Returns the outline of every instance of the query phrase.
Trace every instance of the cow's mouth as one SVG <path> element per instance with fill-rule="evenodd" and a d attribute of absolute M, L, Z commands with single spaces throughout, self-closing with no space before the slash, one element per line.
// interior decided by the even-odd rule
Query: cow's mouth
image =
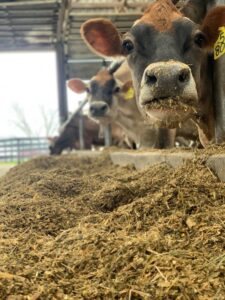
<path fill-rule="evenodd" d="M 111 118 L 107 115 L 97 116 L 90 115 L 90 118 L 96 122 L 101 124 L 103 125 L 107 125 L 111 122 Z"/>
<path fill-rule="evenodd" d="M 163 97 L 161 98 L 155 98 L 148 100 L 146 100 L 142 102 L 142 106 L 144 109 L 151 110 L 157 110 L 166 111 L 164 110 L 173 111 L 192 112 L 196 112 L 196 101 L 194 100 L 178 97 Z"/>
<path fill-rule="evenodd" d="M 142 102 L 141 110 L 147 122 L 156 126 L 161 127 L 174 128 L 179 127 L 179 124 L 184 121 L 196 114 L 197 109 L 196 108 L 196 101 L 187 99 L 184 99 L 180 97 L 164 97 L 166 98 L 153 99 Z"/>

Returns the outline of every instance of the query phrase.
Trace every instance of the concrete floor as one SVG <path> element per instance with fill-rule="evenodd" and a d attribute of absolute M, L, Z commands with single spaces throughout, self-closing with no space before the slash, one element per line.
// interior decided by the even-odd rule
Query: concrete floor
<path fill-rule="evenodd" d="M 12 169 L 13 165 L 0 165 L 0 177 L 6 174 L 10 169 L 11 167 Z"/>

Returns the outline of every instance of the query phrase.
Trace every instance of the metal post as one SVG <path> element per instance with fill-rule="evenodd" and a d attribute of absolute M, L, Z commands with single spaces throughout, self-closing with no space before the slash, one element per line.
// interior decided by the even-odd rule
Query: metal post
<path fill-rule="evenodd" d="M 225 141 L 225 56 L 221 56 L 218 60 L 214 61 L 214 89 L 215 109 L 215 116 L 216 134 L 215 132 L 216 138 L 216 143 L 220 143 Z"/>
<path fill-rule="evenodd" d="M 21 160 L 21 154 L 20 139 L 19 138 L 15 139 L 17 140 L 17 164 L 20 164 Z"/>
<path fill-rule="evenodd" d="M 59 113 L 59 117 L 60 125 L 61 125 L 67 120 L 68 116 L 68 109 L 67 98 L 66 81 L 65 62 L 65 57 L 63 44 L 59 42 L 56 46 L 57 60 L 57 69 L 58 89 L 58 101 Z"/>
<path fill-rule="evenodd" d="M 104 127 L 104 132 L 105 146 L 111 146 L 112 142 L 112 135 L 111 130 L 111 126 L 110 124 L 105 126 Z"/>
<path fill-rule="evenodd" d="M 85 149 L 84 136 L 84 120 L 82 112 L 79 116 L 79 134 L 80 150 L 81 150 Z"/>

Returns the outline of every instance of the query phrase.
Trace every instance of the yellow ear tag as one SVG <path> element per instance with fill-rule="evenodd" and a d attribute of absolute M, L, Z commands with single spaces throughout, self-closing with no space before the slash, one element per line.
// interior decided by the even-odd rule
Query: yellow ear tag
<path fill-rule="evenodd" d="M 220 33 L 218 39 L 215 44 L 214 47 L 214 59 L 216 60 L 224 54 L 225 54 L 225 28 L 224 26 L 219 28 Z"/>
<path fill-rule="evenodd" d="M 124 94 L 124 99 L 127 100 L 132 100 L 134 97 L 134 90 L 131 86 Z"/>

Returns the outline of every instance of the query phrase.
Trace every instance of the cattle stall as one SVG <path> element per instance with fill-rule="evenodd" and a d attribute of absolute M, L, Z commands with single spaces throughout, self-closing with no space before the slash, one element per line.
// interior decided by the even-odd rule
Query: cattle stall
<path fill-rule="evenodd" d="M 206 299 L 225 300 L 225 70 L 225 0 L 1 0 L 0 5 L 0 52 L 25 51 L 55 51 L 57 72 L 59 135 L 55 137 L 6 139 L 0 143 L 0 161 L 2 155 L 11 161 L 15 156 L 17 160 L 12 168 L 6 160 L 0 170 L 0 299 L 13 300 L 97 300 L 156 300 L 173 299 L 202 300 Z M 187 93 L 189 101 L 201 94 L 213 98 L 213 108 L 208 115 L 202 117 L 197 105 L 190 108 L 188 102 L 178 105 Z M 68 112 L 68 93 L 69 89 L 78 94 L 86 93 L 86 97 L 77 106 L 76 111 Z M 196 65 L 203 61 L 207 67 L 205 72 L 195 70 L 191 60 L 193 52 L 198 57 Z M 213 42 L 218 56 L 215 60 L 208 41 L 216 34 L 217 38 Z M 162 127 L 158 117 L 165 109 L 170 114 Z M 208 127 L 213 130 L 213 138 L 207 141 Z M 133 32 L 121 41 L 121 37 L 133 27 Z M 220 35 L 210 27 L 214 23 L 220 30 Z M 142 53 L 142 60 L 135 56 L 133 50 Z M 207 11 L 215 13 L 207 23 Z M 182 43 L 182 50 L 177 55 L 176 48 Z M 206 77 L 203 87 L 197 82 Z M 110 111 L 108 120 L 104 115 L 106 111 Z M 170 58 L 171 53 L 175 53 L 176 60 Z M 203 102 L 202 111 L 209 107 Z M 179 113 L 185 116 L 181 123 Z M 153 95 L 150 102 L 146 95 Z M 213 6 L 223 6 L 222 10 Z M 141 67 L 144 71 L 140 77 Z"/>

